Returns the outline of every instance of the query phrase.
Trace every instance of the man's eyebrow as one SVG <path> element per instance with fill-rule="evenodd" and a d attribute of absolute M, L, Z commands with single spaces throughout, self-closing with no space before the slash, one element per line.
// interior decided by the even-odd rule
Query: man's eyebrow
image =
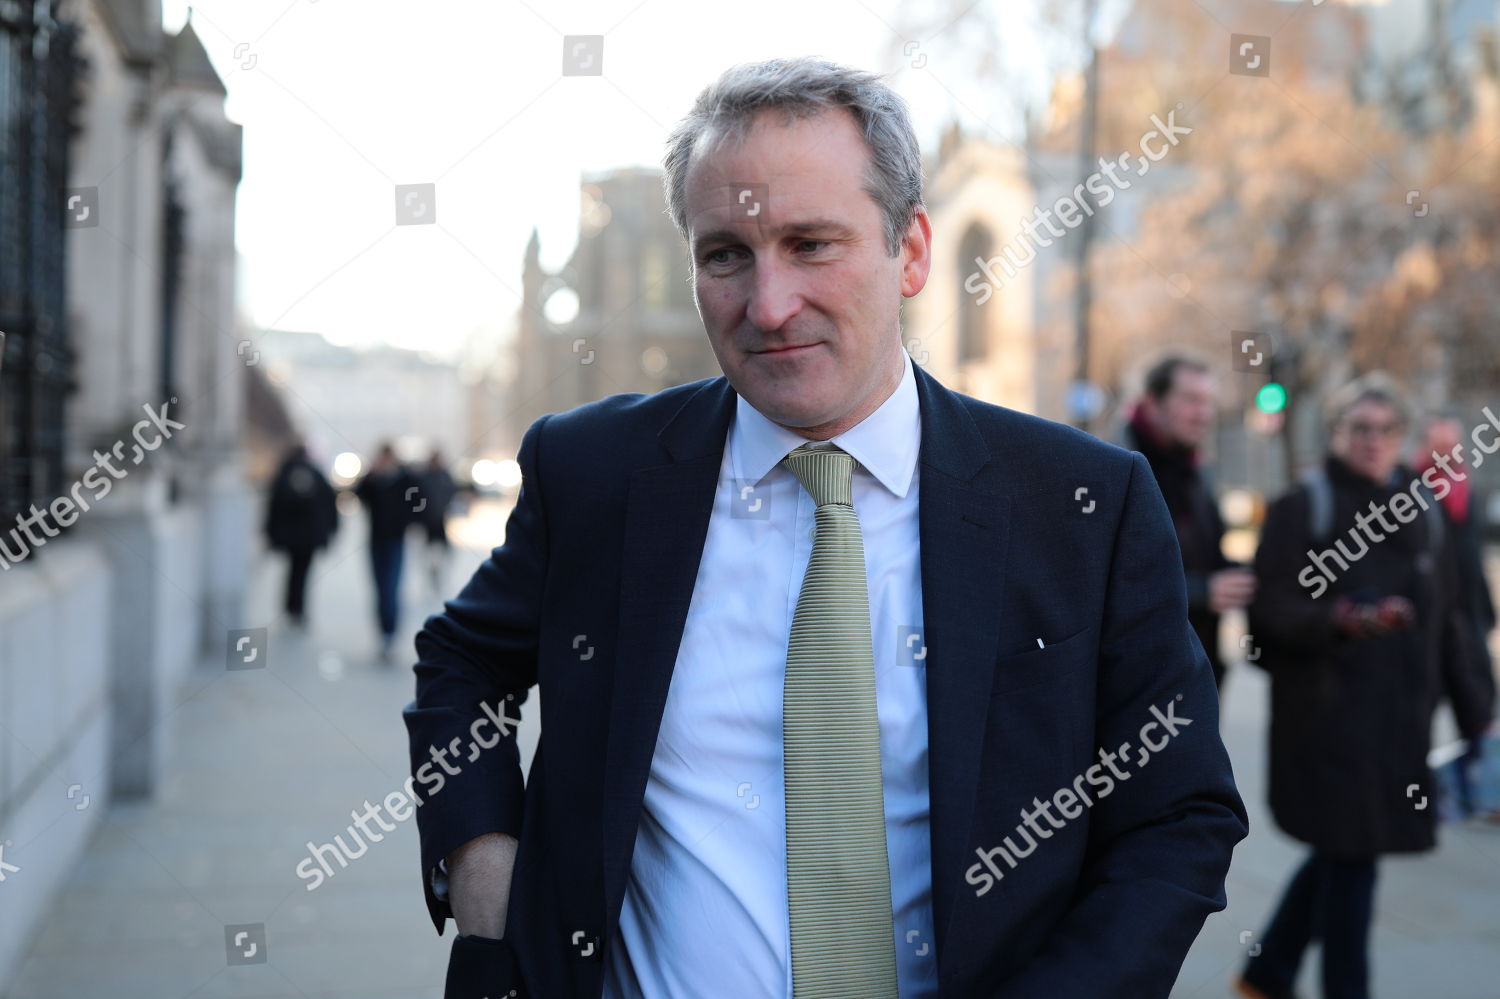
<path fill-rule="evenodd" d="M 694 246 L 701 246 L 713 243 L 733 242 L 741 238 L 727 229 L 718 229 L 703 234 L 694 236 L 693 241 Z"/>
<path fill-rule="evenodd" d="M 789 233 L 798 233 L 811 231 L 828 232 L 847 235 L 853 235 L 853 229 L 838 220 L 830 218 L 818 218 L 814 219 L 795 222 L 791 222 L 781 227 L 782 231 Z"/>
<path fill-rule="evenodd" d="M 814 232 L 846 237 L 854 236 L 854 230 L 842 222 L 829 218 L 819 218 L 786 223 L 773 229 L 779 235 L 794 235 Z M 699 246 L 717 243 L 729 243 L 738 242 L 743 238 L 742 234 L 728 229 L 720 228 L 695 237 L 694 245 Z"/>

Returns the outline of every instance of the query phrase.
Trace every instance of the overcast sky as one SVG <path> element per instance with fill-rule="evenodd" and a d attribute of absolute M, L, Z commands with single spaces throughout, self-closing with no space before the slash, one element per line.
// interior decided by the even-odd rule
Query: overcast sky
<path fill-rule="evenodd" d="M 703 86 L 732 63 L 784 55 L 814 54 L 886 73 L 911 104 L 924 149 L 930 149 L 947 117 L 957 115 L 970 129 L 1015 129 L 1008 96 L 972 82 L 975 47 L 1000 45 L 984 33 L 956 30 L 890 43 L 898 26 L 892 0 L 782 0 L 711 7 L 686 0 L 538 3 L 489 0 L 209 0 L 194 5 L 193 23 L 229 90 L 228 113 L 244 126 L 245 171 L 237 206 L 243 312 L 253 327 L 316 330 L 341 343 L 388 343 L 452 354 L 469 336 L 507 333 L 517 309 L 522 251 L 532 225 L 540 230 L 544 265 L 564 264 L 575 239 L 581 174 L 626 165 L 658 166 L 667 132 Z M 1011 66 L 1037 59 L 1036 46 L 1016 0 L 979 0 L 980 13 L 1004 28 Z M 395 226 L 395 184 L 436 183 L 436 225 Z M 603 34 L 603 77 L 562 76 L 564 35 Z M 182 26 L 188 4 L 166 0 L 164 22 L 169 31 Z"/>

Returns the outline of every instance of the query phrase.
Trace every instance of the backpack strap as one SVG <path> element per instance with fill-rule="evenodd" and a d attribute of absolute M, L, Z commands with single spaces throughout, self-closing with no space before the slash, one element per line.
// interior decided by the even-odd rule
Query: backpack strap
<path fill-rule="evenodd" d="M 1320 464 L 1303 475 L 1302 482 L 1307 491 L 1309 502 L 1308 523 L 1311 540 L 1321 543 L 1330 539 L 1333 529 L 1334 507 L 1333 488 L 1325 467 Z"/>

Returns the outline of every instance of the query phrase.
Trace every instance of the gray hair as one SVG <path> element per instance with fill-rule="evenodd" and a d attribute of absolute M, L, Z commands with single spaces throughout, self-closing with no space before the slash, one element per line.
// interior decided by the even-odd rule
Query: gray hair
<path fill-rule="evenodd" d="M 1411 412 L 1403 394 L 1395 380 L 1384 371 L 1373 371 L 1359 377 L 1335 390 L 1330 396 L 1325 408 L 1326 425 L 1330 431 L 1337 429 L 1351 410 L 1363 402 L 1372 401 L 1392 409 L 1404 429 L 1411 426 Z"/>
<path fill-rule="evenodd" d="M 888 253 L 895 257 L 916 209 L 923 206 L 921 153 L 904 100 L 875 74 L 810 57 L 741 64 L 729 69 L 699 94 L 689 114 L 678 123 L 668 138 L 663 185 L 670 216 L 680 235 L 687 239 L 685 199 L 686 175 L 695 151 L 711 151 L 727 140 L 742 141 L 759 112 L 777 110 L 787 121 L 814 116 L 830 108 L 844 108 L 852 114 L 871 155 L 864 190 L 881 207 Z"/>

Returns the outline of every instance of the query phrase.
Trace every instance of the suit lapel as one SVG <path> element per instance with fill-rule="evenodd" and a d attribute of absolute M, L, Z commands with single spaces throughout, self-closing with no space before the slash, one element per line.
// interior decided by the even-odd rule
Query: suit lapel
<path fill-rule="evenodd" d="M 618 657 L 615 661 L 603 798 L 603 848 L 606 938 L 612 935 L 622 899 L 652 757 L 707 533 L 726 438 L 736 398 L 726 378 L 713 379 L 691 397 L 658 434 L 660 442 L 674 463 L 639 469 L 632 474 L 628 494 L 620 580 Z"/>
<path fill-rule="evenodd" d="M 991 457 L 991 450 L 959 397 L 916 367 L 921 419 L 919 525 L 924 641 L 928 651 L 927 670 L 930 814 L 935 941 L 940 959 L 966 856 L 1002 615 L 1002 584 L 1009 529 L 1010 498 L 982 487 L 973 478 Z"/>

